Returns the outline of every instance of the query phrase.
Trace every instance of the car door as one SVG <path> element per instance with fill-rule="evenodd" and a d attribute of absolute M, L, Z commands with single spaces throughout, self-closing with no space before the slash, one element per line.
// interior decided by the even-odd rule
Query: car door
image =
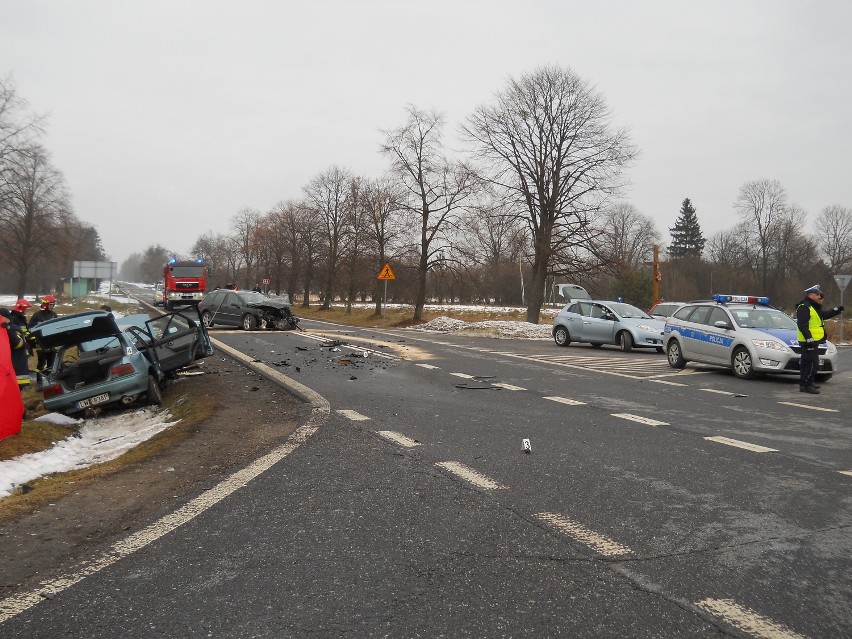
<path fill-rule="evenodd" d="M 567 306 L 565 310 L 564 309 L 563 319 L 572 341 L 581 341 L 582 321 L 582 316 L 583 310 L 580 306 L 580 303 L 574 302 Z"/>
<path fill-rule="evenodd" d="M 706 323 L 712 307 L 708 306 L 697 306 L 680 325 L 679 330 L 681 337 L 681 348 L 683 355 L 686 359 L 692 359 L 701 361 L 705 361 L 704 342 L 707 327 Z"/>
<path fill-rule="evenodd" d="M 152 340 L 153 348 L 162 370 L 166 373 L 188 365 L 194 361 L 197 351 L 204 352 L 209 346 L 209 338 L 205 346 L 202 337 L 202 327 L 179 312 L 175 312 L 154 318 L 146 322 L 146 328 Z"/>
<path fill-rule="evenodd" d="M 720 307 L 713 307 L 706 321 L 707 325 L 705 336 L 702 346 L 704 354 L 709 362 L 729 365 L 731 357 L 731 347 L 734 337 L 734 325 L 726 311 Z M 715 325 L 724 321 L 726 328 Z"/>
<path fill-rule="evenodd" d="M 583 326 L 583 331 L 584 341 L 596 343 L 614 343 L 615 314 L 607 307 L 601 304 L 591 303 L 588 316 L 584 317 Z"/>

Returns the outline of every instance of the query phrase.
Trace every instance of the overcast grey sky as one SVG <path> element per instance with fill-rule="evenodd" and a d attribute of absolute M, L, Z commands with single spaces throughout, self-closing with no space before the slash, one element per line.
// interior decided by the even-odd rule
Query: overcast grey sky
<path fill-rule="evenodd" d="M 828 204 L 852 207 L 852 126 L 852 2 L 740 1 L 736 2 L 442 1 L 188 1 L 0 0 L 0 75 L 9 76 L 36 112 L 50 114 L 45 144 L 66 177 L 77 216 L 97 227 L 109 257 L 119 262 L 155 243 L 185 253 L 203 232 L 230 232 L 230 218 L 245 206 L 265 212 L 280 200 L 301 198 L 304 184 L 334 163 L 366 177 L 379 177 L 388 164 L 378 151 L 383 130 L 403 124 L 406 104 L 443 111 L 453 133 L 468 114 L 505 85 L 507 78 L 549 63 L 567 66 L 596 85 L 612 109 L 615 125 L 628 127 L 642 155 L 628 173 L 632 186 L 625 199 L 654 219 L 666 240 L 685 196 L 694 202 L 705 237 L 733 225 L 736 193 L 746 180 L 777 179 L 812 218 Z"/>

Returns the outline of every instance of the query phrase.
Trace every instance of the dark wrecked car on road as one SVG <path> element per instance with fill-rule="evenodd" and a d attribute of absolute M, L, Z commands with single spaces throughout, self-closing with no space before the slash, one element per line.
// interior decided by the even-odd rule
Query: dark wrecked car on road
<path fill-rule="evenodd" d="M 54 350 L 56 354 L 51 368 L 43 372 L 42 390 L 45 406 L 49 410 L 72 414 L 94 407 L 117 403 L 128 405 L 143 399 L 157 406 L 162 400 L 162 392 L 167 380 L 176 376 L 177 371 L 195 361 L 213 355 L 212 344 L 202 323 L 176 312 L 152 318 L 145 314 L 135 314 L 116 319 L 110 312 L 89 311 L 53 319 L 37 325 L 31 331 L 41 349 Z"/>
<path fill-rule="evenodd" d="M 273 297 L 255 291 L 238 291 L 227 289 L 217 289 L 205 297 L 199 304 L 198 309 L 205 326 L 224 325 L 239 327 L 248 331 L 259 329 L 274 330 L 286 330 L 297 329 L 299 320 L 292 312 L 288 295 Z"/>

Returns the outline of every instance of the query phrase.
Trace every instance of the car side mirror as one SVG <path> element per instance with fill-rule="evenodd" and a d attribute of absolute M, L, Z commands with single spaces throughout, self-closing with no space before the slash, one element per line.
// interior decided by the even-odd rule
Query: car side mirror
<path fill-rule="evenodd" d="M 723 320 L 719 320 L 714 323 L 714 326 L 717 328 L 729 330 L 731 327 L 729 323 Z"/>

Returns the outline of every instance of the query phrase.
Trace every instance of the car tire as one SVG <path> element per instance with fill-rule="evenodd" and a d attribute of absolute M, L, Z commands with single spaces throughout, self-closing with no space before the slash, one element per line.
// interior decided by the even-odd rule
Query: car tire
<path fill-rule="evenodd" d="M 149 405 L 161 405 L 162 401 L 162 393 L 158 381 L 154 375 L 149 375 L 146 394 L 147 394 L 147 401 Z"/>
<path fill-rule="evenodd" d="M 202 312 L 202 322 L 206 329 L 214 326 L 212 314 L 206 310 Z"/>
<path fill-rule="evenodd" d="M 562 326 L 558 326 L 554 331 L 553 335 L 556 345 L 563 347 L 569 346 L 571 341 L 569 332 L 566 328 Z"/>
<path fill-rule="evenodd" d="M 633 346 L 633 339 L 631 334 L 627 331 L 620 331 L 617 337 L 618 344 L 620 348 L 624 352 L 628 352 L 632 350 Z"/>
<path fill-rule="evenodd" d="M 671 368 L 680 369 L 684 368 L 687 362 L 683 357 L 680 345 L 676 339 L 671 339 L 667 348 L 667 356 L 668 362 Z"/>
<path fill-rule="evenodd" d="M 250 331 L 256 330 L 257 326 L 257 319 L 251 313 L 246 313 L 242 319 L 242 326 L 243 330 Z"/>
<path fill-rule="evenodd" d="M 735 349 L 732 355 L 732 369 L 735 376 L 742 379 L 752 379 L 757 377 L 753 367 L 752 357 L 747 348 L 740 346 Z"/>

